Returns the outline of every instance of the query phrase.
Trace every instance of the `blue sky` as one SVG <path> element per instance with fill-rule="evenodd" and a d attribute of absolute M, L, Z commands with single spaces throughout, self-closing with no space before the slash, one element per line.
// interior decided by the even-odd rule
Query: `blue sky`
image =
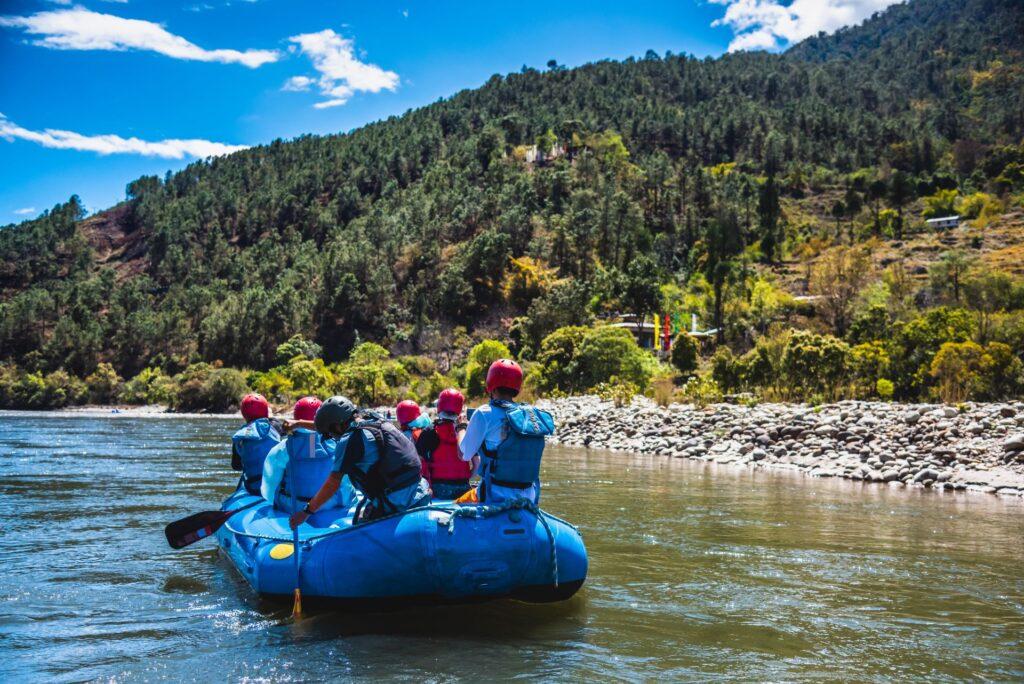
<path fill-rule="evenodd" d="M 570 66 L 606 58 L 619 59 L 653 50 L 714 57 L 730 49 L 778 49 L 809 34 L 859 21 L 893 0 L 677 0 L 484 3 L 289 0 L 0 0 L 0 224 L 24 220 L 78 193 L 90 210 L 101 210 L 123 199 L 126 183 L 140 176 L 179 169 L 194 159 L 301 134 L 345 131 L 484 83 L 492 74 L 516 71 L 524 65 L 543 69 L 549 58 Z"/>

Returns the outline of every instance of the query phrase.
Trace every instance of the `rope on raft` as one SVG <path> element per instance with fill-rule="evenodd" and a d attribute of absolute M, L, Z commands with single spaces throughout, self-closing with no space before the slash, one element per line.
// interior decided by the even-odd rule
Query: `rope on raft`
<path fill-rule="evenodd" d="M 553 581 L 555 588 L 559 586 L 558 573 L 557 552 L 554 534 L 546 518 L 547 514 L 542 511 L 536 504 L 526 498 L 518 498 L 506 502 L 498 506 L 481 505 L 477 506 L 459 506 L 452 511 L 448 521 L 447 527 L 449 535 L 454 533 L 455 522 L 457 518 L 462 517 L 477 519 L 487 518 L 510 510 L 527 510 L 534 514 L 542 524 L 548 537 L 550 545 L 550 553 Z"/>
<path fill-rule="evenodd" d="M 325 538 L 354 532 L 369 524 L 373 524 L 423 510 L 431 510 L 450 514 L 446 526 L 448 534 L 454 534 L 456 518 L 485 519 L 513 510 L 525 510 L 533 513 L 545 529 L 550 545 L 550 558 L 554 587 L 559 586 L 557 552 L 554 533 L 548 522 L 548 518 L 566 525 L 578 533 L 578 527 L 543 511 L 533 501 L 523 498 L 507 501 L 499 505 L 458 505 L 451 507 L 432 505 L 411 508 L 378 518 L 369 522 L 336 529 L 300 540 L 308 545 Z M 235 529 L 229 522 L 223 526 L 231 533 L 242 537 L 284 543 L 292 543 L 294 539 L 248 532 Z"/>

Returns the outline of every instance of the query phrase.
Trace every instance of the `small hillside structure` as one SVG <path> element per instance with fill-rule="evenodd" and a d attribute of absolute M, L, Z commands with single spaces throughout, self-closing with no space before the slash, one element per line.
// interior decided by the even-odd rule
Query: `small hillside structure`
<path fill-rule="evenodd" d="M 540 150 L 537 145 L 533 145 L 525 146 L 524 159 L 527 163 L 534 164 L 543 163 L 555 159 L 564 155 L 566 150 L 557 142 L 547 154 Z"/>
<path fill-rule="evenodd" d="M 960 216 L 956 215 L 951 216 L 927 219 L 925 224 L 930 228 L 937 230 L 944 230 L 958 228 Z"/>

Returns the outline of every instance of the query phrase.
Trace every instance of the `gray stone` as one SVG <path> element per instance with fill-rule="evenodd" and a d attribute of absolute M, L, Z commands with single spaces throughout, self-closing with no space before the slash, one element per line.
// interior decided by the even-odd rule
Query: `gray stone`
<path fill-rule="evenodd" d="M 1024 450 L 1024 433 L 1017 433 L 1007 438 L 1002 444 L 1004 451 L 1019 451 Z"/>
<path fill-rule="evenodd" d="M 881 472 L 881 481 L 888 482 L 892 482 L 897 481 L 901 478 L 899 472 L 893 469 L 886 469 Z"/>

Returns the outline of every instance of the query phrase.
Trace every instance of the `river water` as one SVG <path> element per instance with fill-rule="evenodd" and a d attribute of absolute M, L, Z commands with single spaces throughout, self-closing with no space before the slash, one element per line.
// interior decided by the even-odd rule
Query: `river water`
<path fill-rule="evenodd" d="M 142 418 L 0 413 L 0 681 L 278 680 L 399 679 L 414 681 L 523 678 L 621 680 L 887 680 L 894 678 L 1024 680 L 1024 507 L 1018 499 L 899 491 L 882 487 L 733 469 L 671 459 L 553 448 L 546 454 L 544 508 L 581 526 L 591 556 L 590 579 L 575 598 L 557 605 L 530 605 L 510 601 L 362 616 L 320 611 L 307 599 L 308 617 L 295 625 L 288 619 L 289 607 L 258 600 L 208 539 L 179 552 L 168 549 L 161 530 L 168 521 L 216 506 L 235 484 L 228 457 L 233 421 L 207 418 Z"/>

